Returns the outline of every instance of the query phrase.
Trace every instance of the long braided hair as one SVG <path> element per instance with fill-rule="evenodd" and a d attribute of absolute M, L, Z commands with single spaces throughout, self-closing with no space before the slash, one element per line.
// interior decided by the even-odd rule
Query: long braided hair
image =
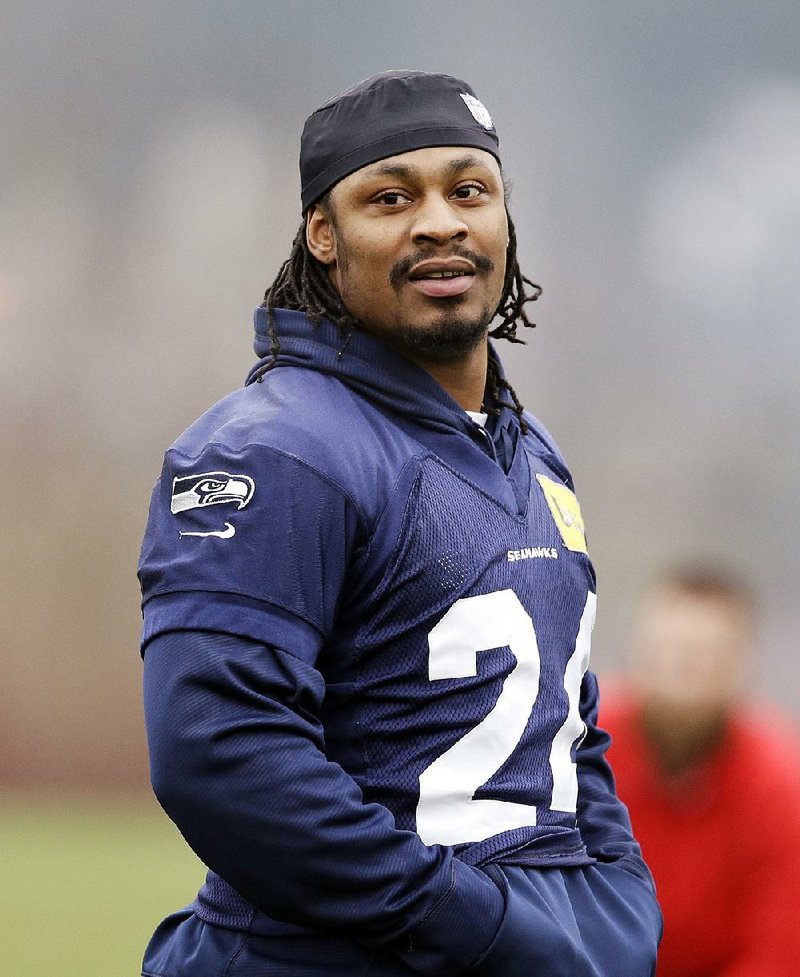
<path fill-rule="evenodd" d="M 324 265 L 309 250 L 306 238 L 306 224 L 303 220 L 294 239 L 289 257 L 281 266 L 273 282 L 266 290 L 262 306 L 267 309 L 270 345 L 270 358 L 256 373 L 254 379 L 260 382 L 265 374 L 276 364 L 279 351 L 279 340 L 272 310 L 279 308 L 305 312 L 312 324 L 317 325 L 324 318 L 336 323 L 344 337 L 343 350 L 354 331 L 360 328 L 360 323 L 346 308 Z M 499 324 L 488 333 L 491 337 L 515 343 L 525 343 L 516 333 L 518 324 L 531 328 L 536 325 L 528 317 L 525 305 L 540 298 L 541 287 L 522 274 L 518 263 L 516 232 L 510 215 L 506 210 L 509 237 L 502 295 L 495 314 L 500 318 Z M 524 409 L 511 385 L 501 375 L 496 361 L 489 356 L 486 389 L 486 409 L 496 417 L 503 406 L 510 407 L 518 416 L 523 433 L 528 431 L 522 414 Z M 318 200 L 318 205 L 330 209 L 330 192 Z"/>

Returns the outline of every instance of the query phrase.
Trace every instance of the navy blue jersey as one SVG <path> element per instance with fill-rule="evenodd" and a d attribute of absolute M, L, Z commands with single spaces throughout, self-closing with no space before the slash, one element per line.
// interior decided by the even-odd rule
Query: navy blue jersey
<path fill-rule="evenodd" d="M 603 760 L 604 740 L 595 728 L 596 686 L 588 667 L 596 594 L 581 513 L 566 466 L 546 431 L 529 415 L 526 434 L 509 408 L 481 429 L 428 374 L 368 335 L 353 335 L 341 355 L 342 336 L 329 322 L 313 328 L 303 314 L 278 311 L 279 365 L 217 404 L 185 432 L 166 453 L 162 476 L 154 491 L 140 567 L 144 604 L 143 647 L 180 632 L 214 633 L 271 650 L 246 683 L 232 666 L 227 688 L 243 702 L 256 684 L 281 690 L 281 729 L 294 726 L 344 779 L 317 789 L 320 773 L 300 750 L 293 761 L 298 785 L 279 826 L 281 839 L 270 855 L 281 879 L 268 888 L 232 855 L 216 857 L 207 827 L 180 825 L 213 872 L 199 903 L 214 921 L 245 924 L 251 904 L 266 918 L 300 926 L 342 926 L 386 943 L 425 917 L 443 894 L 440 875 L 497 862 L 537 866 L 578 866 L 639 856 Z M 426 899 L 408 898 L 401 922 L 385 923 L 393 894 L 383 888 L 384 909 L 369 918 L 360 910 L 335 908 L 360 868 L 332 868 L 330 911 L 302 903 L 303 871 L 293 866 L 314 847 L 358 845 L 366 830 L 374 832 L 373 847 L 403 843 L 386 861 L 396 875 L 398 858 L 425 875 Z M 324 798 L 357 789 L 354 802 L 380 819 L 364 829 Z M 209 742 L 224 742 L 224 718 L 202 715 Z M 257 310 L 257 351 L 266 353 L 265 310 Z M 292 829 L 309 839 L 308 818 L 317 825 L 316 841 L 294 845 Z M 495 913 L 483 895 L 473 897 L 484 915 Z M 167 752 L 151 737 L 155 764 Z M 149 696 L 162 695 L 163 671 Z M 163 761 L 174 772 L 181 764 L 173 756 Z"/>

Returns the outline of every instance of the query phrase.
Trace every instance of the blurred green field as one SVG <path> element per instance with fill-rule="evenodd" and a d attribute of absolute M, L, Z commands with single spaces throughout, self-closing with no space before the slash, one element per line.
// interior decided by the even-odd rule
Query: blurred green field
<path fill-rule="evenodd" d="M 10 977 L 138 977 L 144 947 L 157 922 L 168 913 L 192 900 L 206 872 L 150 795 L 10 795 L 0 796 L 0 864 L 2 868 L 0 903 L 0 971 Z"/>

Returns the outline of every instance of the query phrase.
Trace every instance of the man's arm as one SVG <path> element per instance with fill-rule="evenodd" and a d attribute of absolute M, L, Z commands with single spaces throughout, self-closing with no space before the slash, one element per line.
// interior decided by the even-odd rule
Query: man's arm
<path fill-rule="evenodd" d="M 612 740 L 606 731 L 598 727 L 599 696 L 597 678 L 589 671 L 584 678 L 581 693 L 580 712 L 586 726 L 586 734 L 576 752 L 579 785 L 577 814 L 579 830 L 590 854 L 602 862 L 611 862 L 622 858 L 652 885 L 652 878 L 641 856 L 641 850 L 634 837 L 627 809 L 617 796 L 613 773 L 605 755 Z"/>
<path fill-rule="evenodd" d="M 273 918 L 324 931 L 348 935 L 362 943 L 398 952 L 413 968 L 430 975 L 455 975 L 467 969 L 490 943 L 498 927 L 503 909 L 503 896 L 487 875 L 460 862 L 447 847 L 424 845 L 415 833 L 397 830 L 390 812 L 376 804 L 365 804 L 358 786 L 338 765 L 327 760 L 318 713 L 325 686 L 317 670 L 286 652 L 243 638 L 208 632 L 172 631 L 150 641 L 145 652 L 145 707 L 153 786 L 160 801 L 199 857 L 255 906 Z"/>
<path fill-rule="evenodd" d="M 389 810 L 365 802 L 355 781 L 327 757 L 319 714 L 325 684 L 315 664 L 334 621 L 354 555 L 367 540 L 371 529 L 355 499 L 319 468 L 289 453 L 258 443 L 263 412 L 274 409 L 247 390 L 217 405 L 167 452 L 161 478 L 154 490 L 140 563 L 144 617 L 145 710 L 154 790 L 200 859 L 270 918 L 337 934 L 407 956 L 415 970 L 432 975 L 460 974 L 481 954 L 496 932 L 503 909 L 503 895 L 484 873 L 458 861 L 447 847 L 426 847 L 415 833 L 397 830 Z M 217 505 L 203 494 L 232 486 L 232 497 Z M 217 539 L 227 519 L 235 534 Z"/>

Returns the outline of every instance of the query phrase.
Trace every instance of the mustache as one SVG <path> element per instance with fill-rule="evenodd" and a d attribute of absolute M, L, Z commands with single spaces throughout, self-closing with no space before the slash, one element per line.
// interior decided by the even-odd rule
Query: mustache
<path fill-rule="evenodd" d="M 421 249 L 397 261 L 393 266 L 389 275 L 390 284 L 397 291 L 406 279 L 412 267 L 422 261 L 435 258 L 441 258 L 460 257 L 470 261 L 479 273 L 487 274 L 493 271 L 495 266 L 493 261 L 487 255 L 481 255 L 461 245 L 457 245 L 446 253 L 442 253 L 435 249 Z"/>

